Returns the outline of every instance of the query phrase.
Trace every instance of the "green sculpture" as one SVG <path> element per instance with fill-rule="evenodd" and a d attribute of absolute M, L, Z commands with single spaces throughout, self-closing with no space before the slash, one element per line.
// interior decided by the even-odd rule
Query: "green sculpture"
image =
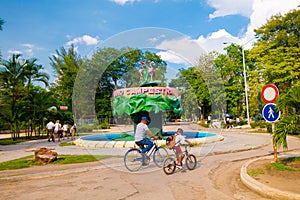
<path fill-rule="evenodd" d="M 120 116 L 124 114 L 130 115 L 134 123 L 134 126 L 140 122 L 141 116 L 148 116 L 150 125 L 149 128 L 156 129 L 155 133 L 162 133 L 162 111 L 170 111 L 179 117 L 182 113 L 180 92 L 176 88 L 162 87 L 158 86 L 161 81 L 153 81 L 153 77 L 155 70 L 153 66 L 155 62 L 150 62 L 150 67 L 147 66 L 145 62 L 141 62 L 143 68 L 139 70 L 139 73 L 141 82 L 140 87 L 126 88 L 119 89 L 114 91 L 113 96 L 113 116 Z M 155 116 L 150 124 L 151 119 L 150 115 Z"/>

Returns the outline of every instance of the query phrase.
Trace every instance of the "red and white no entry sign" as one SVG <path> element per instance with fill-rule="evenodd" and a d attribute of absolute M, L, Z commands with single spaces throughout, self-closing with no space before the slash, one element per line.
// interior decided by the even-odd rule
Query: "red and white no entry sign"
<path fill-rule="evenodd" d="M 262 98 L 265 103 L 271 103 L 275 102 L 275 101 L 279 94 L 279 91 L 277 87 L 273 84 L 268 84 L 264 86 L 262 90 Z"/>

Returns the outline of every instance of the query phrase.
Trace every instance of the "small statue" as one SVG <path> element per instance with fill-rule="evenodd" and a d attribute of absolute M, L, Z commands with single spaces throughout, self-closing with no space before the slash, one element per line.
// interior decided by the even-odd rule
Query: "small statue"
<path fill-rule="evenodd" d="M 155 72 L 155 67 L 154 69 L 153 64 L 155 64 L 152 60 L 150 63 L 149 73 L 150 77 L 150 81 L 153 81 L 153 76 Z"/>
<path fill-rule="evenodd" d="M 150 63 L 150 67 L 146 65 L 146 63 L 145 62 L 141 62 L 141 64 L 143 68 L 139 70 L 139 72 L 140 78 L 143 83 L 148 83 L 149 81 L 149 74 L 150 76 L 150 81 L 153 81 L 153 76 L 155 72 L 155 68 L 153 66 L 154 62 L 152 60 Z"/>

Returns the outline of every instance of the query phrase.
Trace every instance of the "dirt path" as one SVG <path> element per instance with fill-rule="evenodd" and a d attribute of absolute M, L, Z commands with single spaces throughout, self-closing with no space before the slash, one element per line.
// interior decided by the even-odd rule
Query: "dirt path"
<path fill-rule="evenodd" d="M 101 164 L 98 162 L 81 164 L 65 165 L 53 165 L 39 166 L 27 169 L 14 170 L 8 171 L 0 171 L 0 176 L 1 200 L 22 199 L 38 200 L 57 199 L 83 199 L 88 200 L 93 199 L 110 200 L 121 199 L 138 200 L 149 199 L 153 200 L 158 199 L 185 199 L 230 200 L 234 199 L 253 200 L 264 200 L 270 198 L 265 198 L 247 188 L 241 181 L 239 175 L 242 165 L 250 159 L 270 154 L 271 145 L 261 147 L 243 151 L 228 151 L 233 150 L 240 144 L 250 144 L 251 142 L 242 137 L 236 138 L 228 136 L 229 139 L 214 147 L 217 153 L 223 151 L 228 153 L 207 156 L 198 158 L 199 162 L 197 168 L 192 171 L 181 171 L 169 176 L 165 175 L 162 170 L 155 167 L 153 163 L 149 166 L 141 170 L 137 173 L 129 173 L 124 167 L 122 158 L 116 158 L 107 160 Z M 289 142 L 289 146 L 299 149 L 299 141 L 297 137 L 294 141 Z M 21 175 L 19 179 L 9 178 L 4 179 L 3 176 L 7 177 Z M 294 178 L 289 183 L 294 184 Z M 272 178 L 268 181 L 273 182 Z"/>
<path fill-rule="evenodd" d="M 40 177 L 29 177 L 17 180 L 1 180 L 1 199 L 69 199 L 141 199 L 219 199 L 265 199 L 250 190 L 242 184 L 239 178 L 239 170 L 245 161 L 233 162 L 221 161 L 217 161 L 219 156 L 211 156 L 200 162 L 197 168 L 192 171 L 181 171 L 169 176 L 165 175 L 161 169 L 158 169 L 151 165 L 147 168 L 143 169 L 140 173 L 129 173 L 121 166 L 114 168 L 108 168 L 98 163 L 87 163 L 82 165 L 82 167 L 92 167 L 99 166 L 99 168 L 82 172 L 69 173 L 57 175 L 53 170 L 60 169 L 75 168 L 81 164 L 66 166 L 42 166 L 24 170 L 18 170 L 8 171 L 12 174 L 21 174 L 33 172 L 41 172 L 50 171 L 50 173 L 45 179 L 44 175 Z"/>

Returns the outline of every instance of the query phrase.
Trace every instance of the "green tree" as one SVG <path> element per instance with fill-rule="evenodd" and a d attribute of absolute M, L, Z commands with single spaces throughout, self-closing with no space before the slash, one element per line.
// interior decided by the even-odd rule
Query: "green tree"
<path fill-rule="evenodd" d="M 232 44 L 225 48 L 227 54 L 221 54 L 215 59 L 215 63 L 220 72 L 221 76 L 223 80 L 226 93 L 226 97 L 227 107 L 226 112 L 231 114 L 235 116 L 245 116 L 245 92 L 244 93 L 245 87 L 243 69 L 242 46 L 234 44 Z M 246 60 L 247 71 L 248 71 L 254 68 L 253 63 L 248 59 L 244 59 Z M 245 50 L 245 58 L 247 58 L 248 52 L 249 51 Z"/>
<path fill-rule="evenodd" d="M 51 90 L 55 96 L 57 100 L 57 107 L 62 106 L 68 106 L 68 111 L 58 111 L 61 115 L 60 121 L 73 121 L 72 116 L 72 98 L 75 79 L 77 75 L 78 71 L 83 64 L 83 60 L 76 52 L 73 45 L 67 50 L 63 47 L 60 48 L 60 50 L 56 50 L 56 54 L 49 58 L 50 59 L 50 63 L 54 71 L 57 76 L 56 82 L 51 88 Z"/>
<path fill-rule="evenodd" d="M 193 115 L 197 114 L 197 118 L 202 120 L 208 117 L 208 115 L 212 115 L 214 119 L 219 119 L 225 108 L 224 107 L 225 97 L 223 80 L 221 78 L 219 70 L 214 63 L 214 60 L 220 55 L 215 52 L 208 53 L 210 54 L 200 56 L 198 62 L 195 67 L 190 67 L 186 69 L 180 69 L 180 71 L 177 75 L 177 78 L 172 80 L 169 84 L 170 87 L 176 87 L 181 91 L 183 112 L 183 117 L 189 119 L 194 119 Z"/>
<path fill-rule="evenodd" d="M 22 54 L 14 54 L 7 60 L 1 60 L 0 63 L 5 69 L 2 71 L 0 71 L 1 74 L 1 78 L 4 90 L 4 94 L 2 96 L 6 96 L 6 100 L 8 101 L 9 108 L 3 117 L 8 121 L 13 132 L 12 137 L 14 141 L 17 137 L 19 132 L 20 116 L 21 109 L 20 106 L 20 100 L 24 95 L 24 87 L 26 67 L 26 60 L 20 58 Z"/>
<path fill-rule="evenodd" d="M 90 62 L 95 63 L 102 63 L 96 60 L 99 59 L 105 59 L 106 56 L 110 56 L 110 58 L 114 55 L 115 57 L 106 67 L 102 74 L 97 86 L 96 93 L 96 100 L 95 98 L 96 106 L 97 119 L 112 118 L 112 111 L 111 102 L 113 91 L 118 88 L 135 87 L 139 86 L 140 79 L 138 71 L 141 67 L 140 62 L 143 61 L 149 64 L 152 60 L 156 65 L 156 73 L 154 79 L 162 80 L 162 82 L 166 82 L 165 74 L 166 70 L 166 63 L 162 61 L 160 57 L 155 54 L 148 51 L 144 52 L 138 49 L 124 48 L 119 50 L 117 49 L 110 48 L 106 49 L 100 49 L 94 56 L 95 59 Z"/>
<path fill-rule="evenodd" d="M 0 31 L 4 30 L 3 29 L 2 26 L 3 28 L 4 20 L 0 18 Z M 0 52 L 0 60 L 2 56 L 1 54 L 1 50 Z"/>
<path fill-rule="evenodd" d="M 288 149 L 287 139 L 286 139 L 288 134 L 296 135 L 300 135 L 300 86 L 295 86 L 290 89 L 286 94 L 280 95 L 277 101 L 276 102 L 277 107 L 281 110 L 283 111 L 281 117 L 281 119 L 277 122 L 276 123 L 275 130 L 272 134 L 273 138 L 274 152 L 277 152 L 277 150 L 281 145 L 284 149 Z M 277 154 L 274 153 L 274 161 L 276 162 L 278 161 Z"/>
<path fill-rule="evenodd" d="M 0 18 L 0 29 L 2 32 L 3 28 L 2 29 L 4 22 L 4 20 Z"/>
<path fill-rule="evenodd" d="M 255 61 L 255 68 L 251 72 L 251 77 L 255 78 L 250 80 L 255 87 L 251 89 L 261 89 L 261 87 L 267 83 L 274 83 L 279 89 L 281 93 L 287 93 L 292 86 L 300 85 L 300 55 L 299 57 L 300 47 L 300 10 L 294 10 L 283 16 L 279 14 L 272 17 L 266 24 L 254 31 L 260 36 L 260 40 L 256 44 L 249 54 L 249 58 Z"/>
<path fill-rule="evenodd" d="M 23 119 L 28 119 L 28 136 L 31 136 L 35 126 L 34 122 L 38 121 L 36 118 L 34 104 L 34 100 L 36 97 L 36 95 L 32 95 L 32 93 L 30 90 L 32 87 L 32 83 L 35 82 L 42 82 L 45 84 L 46 88 L 49 84 L 48 82 L 49 78 L 48 74 L 42 72 L 43 69 L 42 65 L 40 65 L 36 64 L 37 59 L 35 58 L 31 58 L 33 59 L 26 60 L 25 69 L 24 75 L 27 83 L 26 86 L 27 90 L 27 94 L 25 99 L 24 99 L 26 102 L 26 106 L 25 106 L 27 113 L 24 117 Z M 36 94 L 38 93 L 33 93 Z"/>
<path fill-rule="evenodd" d="M 273 135 L 274 153 L 274 160 L 277 161 L 277 148 L 282 145 L 284 149 L 287 148 L 287 143 L 286 138 L 287 134 L 297 134 L 299 127 L 299 109 L 300 63 L 300 57 L 298 56 L 300 51 L 300 33 L 300 10 L 294 10 L 283 16 L 279 14 L 272 17 L 266 24 L 255 30 L 256 34 L 260 35 L 260 39 L 256 44 L 249 54 L 249 58 L 255 61 L 255 68 L 250 73 L 252 79 L 250 79 L 251 88 L 256 94 L 256 98 L 260 99 L 261 88 L 266 84 L 271 83 L 275 84 L 279 89 L 280 93 L 278 101 L 276 103 L 279 108 L 283 113 L 280 120 L 276 124 L 275 131 L 271 134 Z"/>

